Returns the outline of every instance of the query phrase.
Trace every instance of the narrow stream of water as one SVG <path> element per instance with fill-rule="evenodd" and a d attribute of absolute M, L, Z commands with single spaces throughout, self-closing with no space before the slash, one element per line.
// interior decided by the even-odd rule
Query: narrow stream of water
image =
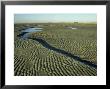
<path fill-rule="evenodd" d="M 82 60 L 80 57 L 76 56 L 75 55 L 65 51 L 66 50 L 64 50 L 57 48 L 56 48 L 52 46 L 44 40 L 40 38 L 30 38 L 29 35 L 34 32 L 44 31 L 43 30 L 43 28 L 38 29 L 40 28 L 29 28 L 24 30 L 23 31 L 22 29 L 21 34 L 17 35 L 20 37 L 25 40 L 26 39 L 30 39 L 34 40 L 38 42 L 43 46 L 48 49 L 55 51 L 58 53 L 60 53 L 64 55 L 72 58 L 77 61 L 79 61 L 79 62 L 94 68 L 96 69 L 97 67 L 97 65 L 91 62 L 86 60 Z"/>

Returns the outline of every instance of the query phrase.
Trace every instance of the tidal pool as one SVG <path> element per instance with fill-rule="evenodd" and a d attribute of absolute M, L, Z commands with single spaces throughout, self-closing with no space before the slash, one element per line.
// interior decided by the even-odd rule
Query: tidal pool
<path fill-rule="evenodd" d="M 34 28 L 28 28 L 21 31 L 21 34 L 18 35 L 23 39 L 27 39 L 29 36 L 29 34 L 36 32 L 43 31 L 43 28 L 35 27 L 36 28 L 32 27 Z"/>

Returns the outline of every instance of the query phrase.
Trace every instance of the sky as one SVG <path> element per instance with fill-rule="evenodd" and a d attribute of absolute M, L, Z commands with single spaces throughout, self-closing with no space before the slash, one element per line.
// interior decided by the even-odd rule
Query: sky
<path fill-rule="evenodd" d="M 49 13 L 51 14 L 15 14 L 14 17 L 14 23 L 45 23 L 54 22 L 52 23 L 57 22 L 96 22 L 97 20 L 97 16 L 95 13 L 91 14 L 93 13 L 85 14 L 81 14 L 83 13 L 79 14 L 80 13 L 76 14 L 69 13 L 67 14 L 68 13 L 59 14 L 55 13 L 57 14 L 53 14 Z"/>

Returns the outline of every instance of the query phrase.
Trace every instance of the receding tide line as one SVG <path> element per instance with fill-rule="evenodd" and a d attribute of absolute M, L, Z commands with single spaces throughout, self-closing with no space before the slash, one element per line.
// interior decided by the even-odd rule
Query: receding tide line
<path fill-rule="evenodd" d="M 76 56 L 75 55 L 65 51 L 61 49 L 56 48 L 52 46 L 44 40 L 40 38 L 27 38 L 30 39 L 37 41 L 41 44 L 43 45 L 41 46 L 45 46 L 44 47 L 57 52 L 72 58 L 75 60 L 80 62 L 91 67 L 96 68 L 97 68 L 97 65 L 92 63 L 92 62 L 86 60 L 82 60 L 80 57 Z"/>

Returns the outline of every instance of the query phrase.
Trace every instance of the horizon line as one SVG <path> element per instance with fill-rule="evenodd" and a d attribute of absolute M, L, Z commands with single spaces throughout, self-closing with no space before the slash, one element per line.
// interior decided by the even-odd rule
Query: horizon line
<path fill-rule="evenodd" d="M 98 23 L 96 22 L 80 22 L 77 21 L 73 22 L 16 22 L 13 24 L 17 24 L 22 23 L 20 24 L 25 23 L 29 23 L 27 24 L 36 23 L 76 23 L 74 22 L 83 23 Z"/>

